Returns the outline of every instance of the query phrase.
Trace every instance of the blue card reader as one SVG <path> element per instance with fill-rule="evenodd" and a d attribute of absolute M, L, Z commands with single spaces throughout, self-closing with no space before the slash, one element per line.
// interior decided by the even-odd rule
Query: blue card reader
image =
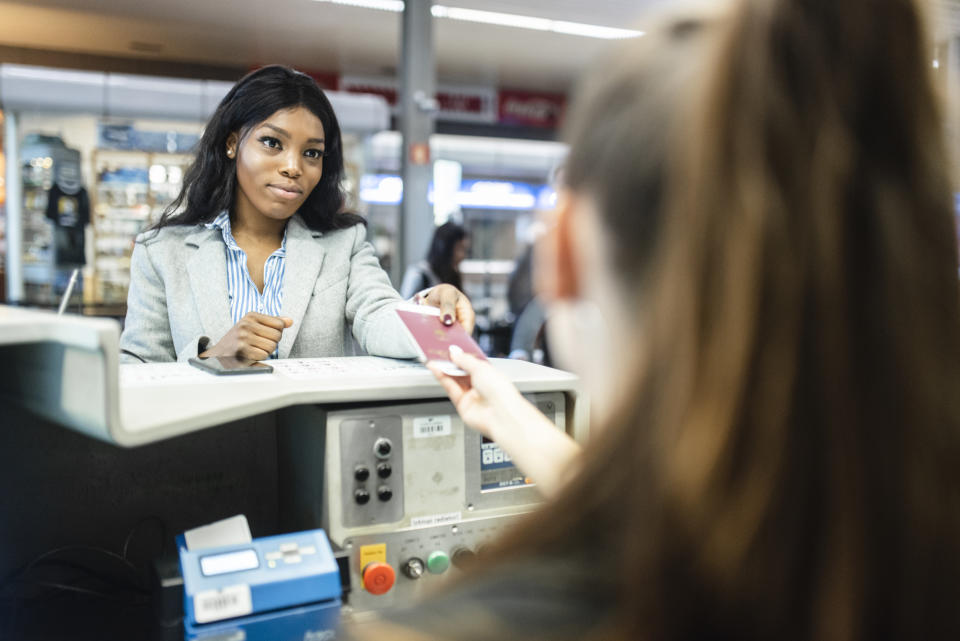
<path fill-rule="evenodd" d="M 184 591 L 184 620 L 185 640 L 192 641 L 211 637 L 240 638 L 250 641 L 262 639 L 274 641 L 311 639 L 318 641 L 333 640 L 340 616 L 341 588 L 338 566 L 325 533 L 320 529 L 256 539 L 249 543 L 189 551 L 181 546 L 179 552 Z"/>

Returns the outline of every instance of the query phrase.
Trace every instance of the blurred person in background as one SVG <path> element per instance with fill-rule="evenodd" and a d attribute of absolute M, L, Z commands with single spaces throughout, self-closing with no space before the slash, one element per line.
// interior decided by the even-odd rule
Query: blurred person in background
<path fill-rule="evenodd" d="M 401 297 L 410 298 L 424 290 L 446 283 L 462 291 L 462 276 L 458 266 L 468 256 L 470 240 L 466 230 L 461 226 L 453 222 L 447 222 L 435 229 L 426 259 L 410 265 L 405 273 L 400 289 Z"/>
<path fill-rule="evenodd" d="M 352 633 L 394 639 L 819 639 L 831 641 L 960 638 L 960 290 L 944 126 L 931 82 L 924 16 L 915 0 L 740 0 L 716 20 L 671 20 L 602 61 L 582 83 L 566 126 L 570 152 L 553 228 L 539 256 L 538 289 L 551 303 L 551 344 L 559 361 L 580 371 L 596 411 L 591 440 L 581 452 L 487 363 L 454 354 L 470 379 L 452 379 L 435 371 L 466 423 L 498 442 L 539 485 L 548 501 L 477 559 L 477 565 L 423 605 Z"/>
<path fill-rule="evenodd" d="M 311 77 L 276 64 L 249 73 L 229 91 L 206 126 L 193 164 L 186 173 L 182 191 L 153 228 L 138 236 L 131 259 L 131 279 L 124 330 L 119 341 L 122 362 L 185 361 L 192 357 L 228 356 L 251 360 L 274 358 L 340 356 L 353 350 L 347 339 L 348 328 L 363 350 L 379 356 L 412 357 L 417 353 L 393 309 L 401 302 L 366 239 L 365 219 L 345 209 L 343 152 L 339 124 L 330 102 Z M 445 325 L 458 320 L 470 331 L 474 318 L 472 306 L 456 286 L 435 286 L 421 302 L 441 308 Z"/>
<path fill-rule="evenodd" d="M 546 328 L 546 307 L 533 290 L 533 264 L 534 244 L 530 243 L 524 250 L 518 259 L 515 268 L 508 281 L 508 301 L 513 321 L 510 342 L 509 358 L 530 361 L 548 366 L 552 366 L 548 344 Z"/>

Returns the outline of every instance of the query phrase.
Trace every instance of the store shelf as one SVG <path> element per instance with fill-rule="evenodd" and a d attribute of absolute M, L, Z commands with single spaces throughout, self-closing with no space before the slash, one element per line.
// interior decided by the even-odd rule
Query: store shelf
<path fill-rule="evenodd" d="M 129 282 L 129 263 L 136 235 L 158 219 L 180 191 L 185 170 L 193 160 L 193 156 L 185 154 L 172 154 L 125 150 L 96 150 L 93 155 L 93 165 L 96 176 L 93 224 L 94 230 L 94 254 L 92 284 L 85 302 L 92 305 L 116 306 L 125 304 Z"/>

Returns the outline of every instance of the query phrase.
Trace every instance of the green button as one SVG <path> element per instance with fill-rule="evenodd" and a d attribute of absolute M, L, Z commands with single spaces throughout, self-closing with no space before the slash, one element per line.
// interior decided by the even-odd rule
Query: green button
<path fill-rule="evenodd" d="M 450 565 L 450 559 L 447 553 L 440 551 L 434 551 L 428 556 L 427 563 L 427 567 L 428 571 L 434 574 L 440 574 L 446 571 Z"/>

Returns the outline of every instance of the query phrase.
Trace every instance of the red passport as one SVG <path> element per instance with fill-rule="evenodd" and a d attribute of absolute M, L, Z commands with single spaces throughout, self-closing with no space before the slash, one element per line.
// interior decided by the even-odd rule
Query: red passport
<path fill-rule="evenodd" d="M 441 321 L 439 308 L 429 306 L 410 306 L 405 305 L 397 307 L 396 312 L 420 351 L 420 362 L 435 361 L 443 372 L 453 376 L 465 376 L 466 372 L 458 368 L 450 361 L 449 351 L 450 345 L 457 345 L 465 352 L 486 361 L 486 356 L 473 339 L 458 322 L 446 327 Z"/>

